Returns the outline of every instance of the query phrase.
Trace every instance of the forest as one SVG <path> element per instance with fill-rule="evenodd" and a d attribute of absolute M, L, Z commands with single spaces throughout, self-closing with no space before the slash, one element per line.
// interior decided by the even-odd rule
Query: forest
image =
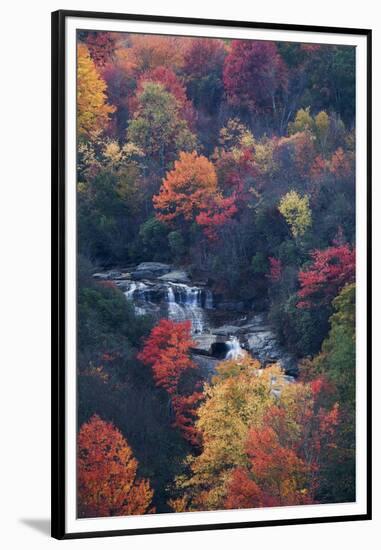
<path fill-rule="evenodd" d="M 81 518 L 145 514 L 355 502 L 355 229 L 355 48 L 348 46 L 120 33 L 82 30 L 77 33 L 77 307 L 78 329 L 77 372 L 78 383 L 77 514 Z"/>

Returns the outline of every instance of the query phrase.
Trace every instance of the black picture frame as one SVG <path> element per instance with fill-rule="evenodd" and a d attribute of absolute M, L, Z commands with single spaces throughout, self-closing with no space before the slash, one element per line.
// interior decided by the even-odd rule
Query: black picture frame
<path fill-rule="evenodd" d="M 371 369 L 371 312 L 372 300 L 371 287 L 372 255 L 371 232 L 371 170 L 372 154 L 371 150 L 372 126 L 372 31 L 368 29 L 282 24 L 256 22 L 170 17 L 116 13 L 59 10 L 52 13 L 52 40 L 51 44 L 52 78 L 52 150 L 51 178 L 52 238 L 52 358 L 52 397 L 51 404 L 52 424 L 51 533 L 55 539 L 76 539 L 83 538 L 158 533 L 185 532 L 256 527 L 368 520 L 372 519 L 372 447 L 371 432 L 372 428 L 371 413 L 372 408 L 371 397 L 372 376 Z M 65 409 L 65 316 L 66 312 L 65 295 L 65 252 L 67 244 L 65 237 L 66 218 L 65 193 L 65 165 L 66 161 L 65 138 L 65 24 L 68 17 L 82 17 L 109 20 L 138 21 L 162 23 L 177 23 L 240 28 L 362 35 L 366 37 L 367 45 L 367 229 L 367 457 L 367 510 L 365 514 L 327 517 L 318 517 L 211 524 L 175 526 L 88 532 L 67 532 L 65 524 L 65 430 L 66 426 Z"/>

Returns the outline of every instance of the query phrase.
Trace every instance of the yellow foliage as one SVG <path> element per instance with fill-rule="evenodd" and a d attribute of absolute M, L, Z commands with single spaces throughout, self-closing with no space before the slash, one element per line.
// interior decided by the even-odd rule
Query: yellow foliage
<path fill-rule="evenodd" d="M 305 131 L 307 130 L 312 131 L 314 126 L 314 121 L 310 113 L 310 106 L 305 109 L 299 109 L 296 114 L 294 122 L 290 123 L 288 127 L 289 133 L 292 134 Z"/>
<path fill-rule="evenodd" d="M 247 456 L 245 448 L 249 427 L 260 426 L 268 407 L 275 403 L 274 386 L 283 387 L 281 368 L 275 365 L 261 370 L 259 362 L 246 355 L 242 359 L 222 362 L 218 367 L 212 384 L 205 389 L 206 400 L 198 411 L 197 429 L 202 433 L 203 451 L 199 456 L 189 456 L 187 460 L 191 471 L 191 478 L 177 478 L 177 487 L 184 491 L 183 499 L 188 496 L 187 510 L 203 510 L 221 509 L 226 496 L 227 484 L 233 469 L 246 464 Z"/>
<path fill-rule="evenodd" d="M 106 128 L 109 121 L 109 115 L 115 111 L 115 107 L 107 104 L 107 96 L 106 94 L 107 86 L 105 82 L 101 77 L 91 57 L 87 48 L 84 44 L 79 44 L 77 54 L 77 125 L 79 137 L 92 138 L 98 135 Z"/>
<path fill-rule="evenodd" d="M 307 195 L 301 197 L 296 191 L 292 190 L 282 197 L 278 209 L 283 216 L 290 227 L 292 234 L 295 238 L 302 236 L 312 223 L 311 211 L 309 205 L 309 200 Z"/>

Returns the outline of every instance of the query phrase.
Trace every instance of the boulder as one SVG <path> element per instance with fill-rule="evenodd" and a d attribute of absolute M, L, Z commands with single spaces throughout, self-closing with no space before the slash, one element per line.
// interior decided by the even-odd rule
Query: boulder
<path fill-rule="evenodd" d="M 193 360 L 201 370 L 204 376 L 209 379 L 216 374 L 216 368 L 220 361 L 220 360 L 214 358 L 206 355 L 201 355 L 194 353 L 191 354 Z"/>
<path fill-rule="evenodd" d="M 179 270 L 175 270 L 167 273 L 158 277 L 159 280 L 165 281 L 181 283 L 188 283 L 190 280 L 188 275 L 185 271 Z"/>
<path fill-rule="evenodd" d="M 193 338 L 194 342 L 195 340 L 196 345 L 194 349 L 200 352 L 205 354 L 209 354 L 211 352 L 211 348 L 212 344 L 216 342 L 216 336 L 212 334 L 207 334 L 203 334 L 195 335 Z"/>
<path fill-rule="evenodd" d="M 134 279 L 145 279 L 156 278 L 167 273 L 172 269 L 170 265 L 158 262 L 143 262 L 136 267 L 131 273 L 131 277 Z"/>
<path fill-rule="evenodd" d="M 108 271 L 107 273 L 95 273 L 91 276 L 95 279 L 98 280 L 108 280 L 110 279 Z"/>
<path fill-rule="evenodd" d="M 233 325 L 224 325 L 222 326 L 217 328 L 211 329 L 213 330 L 213 334 L 220 336 L 224 336 L 229 337 L 230 335 L 234 335 L 239 333 L 240 331 L 241 333 L 241 327 L 240 327 Z"/>

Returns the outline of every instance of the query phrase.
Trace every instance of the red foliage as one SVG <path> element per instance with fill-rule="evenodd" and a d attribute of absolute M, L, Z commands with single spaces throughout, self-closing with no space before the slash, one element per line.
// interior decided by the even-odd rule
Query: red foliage
<path fill-rule="evenodd" d="M 276 504 L 272 498 L 265 494 L 255 481 L 250 476 L 248 472 L 242 468 L 236 468 L 233 472 L 228 488 L 228 492 L 225 504 L 225 509 L 232 509 L 255 508 L 272 506 Z"/>
<path fill-rule="evenodd" d="M 88 48 L 91 56 L 95 63 L 99 67 L 103 67 L 112 60 L 112 57 L 115 51 L 115 35 L 109 32 L 95 31 L 89 33 L 87 37 L 86 42 Z"/>
<path fill-rule="evenodd" d="M 145 364 L 151 366 L 157 386 L 165 388 L 171 398 L 175 416 L 174 426 L 180 429 L 185 439 L 193 445 L 199 445 L 201 441 L 199 433 L 194 426 L 197 408 L 203 398 L 203 392 L 196 391 L 190 395 L 180 395 L 179 386 L 180 377 L 186 370 L 196 368 L 195 363 L 189 358 L 189 348 L 195 345 L 191 338 L 190 331 L 191 326 L 189 321 L 177 323 L 163 318 L 152 330 L 145 343 L 143 350 L 138 354 L 138 358 Z"/>
<path fill-rule="evenodd" d="M 174 425 L 179 428 L 183 435 L 183 437 L 193 445 L 200 446 L 201 442 L 201 433 L 195 428 L 194 424 L 197 417 L 197 409 L 204 397 L 203 392 L 195 392 L 188 396 L 178 395 L 172 397 L 172 402 L 175 414 L 175 421 Z"/>
<path fill-rule="evenodd" d="M 249 199 L 253 197 L 252 190 L 257 188 L 257 184 L 262 182 L 262 178 L 259 170 L 255 162 L 253 153 L 247 149 L 241 149 L 241 153 L 238 159 L 233 153 L 222 151 L 221 155 L 216 164 L 216 168 L 218 176 L 219 186 L 225 195 L 230 195 L 235 192 L 237 206 L 240 210 L 246 206 Z"/>
<path fill-rule="evenodd" d="M 318 183 L 322 182 L 324 178 L 327 168 L 327 163 L 321 155 L 317 155 L 319 156 L 316 156 L 311 166 L 310 171 L 310 177 L 313 182 Z"/>
<path fill-rule="evenodd" d="M 190 334 L 191 325 L 190 321 L 176 323 L 170 320 L 162 319 L 151 331 L 150 335 L 146 340 L 142 351 L 138 354 L 138 358 L 146 365 L 151 366 L 157 386 L 162 387 L 168 391 L 171 395 L 177 392 L 178 388 L 178 384 L 182 373 L 188 369 L 196 367 L 189 355 L 189 349 L 195 345 Z"/>
<path fill-rule="evenodd" d="M 324 379 L 320 378 L 310 384 L 298 384 L 295 388 L 300 399 L 296 399 L 292 408 L 288 405 L 272 405 L 265 414 L 262 425 L 250 429 L 246 445 L 248 468 L 237 468 L 232 474 L 225 503 L 225 508 L 251 508 L 265 506 L 297 505 L 314 503 L 316 492 L 319 486 L 319 473 L 326 463 L 328 454 L 335 445 L 339 420 L 339 410 L 337 404 L 327 410 L 322 403 L 331 389 Z"/>
<path fill-rule="evenodd" d="M 196 217 L 196 223 L 202 227 L 206 236 L 211 240 L 216 240 L 218 237 L 218 228 L 223 226 L 237 213 L 238 209 L 237 210 L 235 195 L 224 198 L 220 195 L 211 196 L 205 202 L 201 211 Z"/>
<path fill-rule="evenodd" d="M 226 50 L 224 42 L 218 39 L 202 38 L 196 38 L 191 41 L 190 45 L 186 51 L 184 57 L 184 65 L 183 69 L 185 74 L 189 77 L 198 79 L 217 71 L 221 68 L 226 54 Z"/>
<path fill-rule="evenodd" d="M 245 105 L 253 111 L 263 111 L 275 108 L 275 96 L 279 89 L 286 86 L 286 68 L 274 42 L 266 41 L 232 40 L 231 49 L 225 60 L 223 75 L 224 83 L 228 98 L 231 103 Z"/>
<path fill-rule="evenodd" d="M 282 264 L 281 260 L 274 257 L 269 257 L 270 270 L 269 277 L 272 282 L 276 282 L 280 280 L 282 275 Z"/>
<path fill-rule="evenodd" d="M 334 246 L 322 251 L 318 250 L 314 251 L 311 255 L 313 262 L 311 266 L 308 270 L 299 272 L 299 280 L 301 287 L 298 294 L 302 300 L 298 302 L 298 307 L 309 307 L 316 305 L 329 304 L 345 284 L 354 282 L 355 276 L 355 251 L 347 245 Z"/>
<path fill-rule="evenodd" d="M 343 150 L 340 146 L 333 154 L 329 162 L 329 169 L 332 174 L 337 178 L 347 178 L 352 174 L 352 169 L 350 161 L 347 154 Z"/>
<path fill-rule="evenodd" d="M 143 514 L 147 512 L 153 496 L 153 492 L 148 481 L 136 479 L 138 463 L 134 457 L 131 449 L 119 430 L 112 424 L 104 421 L 95 414 L 88 422 L 82 425 L 78 435 L 78 511 L 79 517 L 101 517 L 125 515 Z"/>

